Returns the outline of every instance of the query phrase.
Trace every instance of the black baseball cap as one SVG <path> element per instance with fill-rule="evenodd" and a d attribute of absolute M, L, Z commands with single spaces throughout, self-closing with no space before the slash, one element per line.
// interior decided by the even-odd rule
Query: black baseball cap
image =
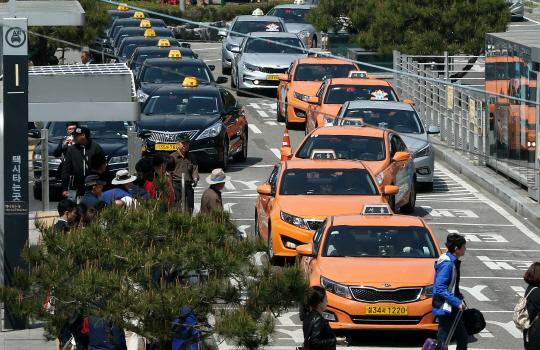
<path fill-rule="evenodd" d="M 102 186 L 106 185 L 106 182 L 100 180 L 99 176 L 97 175 L 90 175 L 85 178 L 85 185 L 88 186 L 102 185 Z"/>
<path fill-rule="evenodd" d="M 81 127 L 77 127 L 72 134 L 74 136 L 76 136 L 84 134 L 89 138 L 90 136 L 90 132 L 89 128 L 82 126 Z"/>

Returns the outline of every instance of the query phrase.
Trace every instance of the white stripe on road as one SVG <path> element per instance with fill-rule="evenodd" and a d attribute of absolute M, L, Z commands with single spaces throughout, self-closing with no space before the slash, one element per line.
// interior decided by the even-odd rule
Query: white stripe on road
<path fill-rule="evenodd" d="M 515 227 L 515 225 L 507 224 L 497 224 L 477 223 L 463 223 L 443 222 L 431 222 L 430 220 L 429 225 L 447 225 L 466 226 L 487 226 L 506 227 Z"/>
<path fill-rule="evenodd" d="M 524 295 L 525 289 L 521 286 L 511 286 L 512 289 L 521 297 L 525 296 Z"/>
<path fill-rule="evenodd" d="M 269 118 L 270 117 L 265 111 L 261 110 L 257 110 L 257 111 L 261 117 L 265 118 Z"/>
<path fill-rule="evenodd" d="M 266 122 L 266 124 L 275 126 L 278 124 L 276 122 L 270 121 L 268 122 Z"/>
<path fill-rule="evenodd" d="M 279 150 L 275 148 L 270 148 L 270 149 L 275 155 L 278 159 L 281 159 L 281 154 Z"/>
<path fill-rule="evenodd" d="M 251 131 L 257 134 L 261 134 L 262 133 L 260 129 L 256 126 L 252 124 L 248 124 L 249 129 L 251 129 Z"/>
<path fill-rule="evenodd" d="M 526 19 L 531 22 L 538 24 L 540 24 L 540 22 L 536 21 L 526 17 L 523 17 Z"/>
<path fill-rule="evenodd" d="M 236 187 L 233 185 L 231 181 L 227 181 L 226 183 L 225 181 L 225 188 L 228 190 L 232 191 L 236 190 Z"/>

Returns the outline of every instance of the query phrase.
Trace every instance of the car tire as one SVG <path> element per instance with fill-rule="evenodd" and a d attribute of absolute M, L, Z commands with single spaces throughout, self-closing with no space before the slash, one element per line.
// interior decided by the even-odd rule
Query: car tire
<path fill-rule="evenodd" d="M 269 223 L 268 233 L 267 252 L 269 262 L 273 265 L 282 265 L 283 257 L 281 257 L 275 256 L 273 248 L 273 241 L 271 227 L 271 223 Z"/>
<path fill-rule="evenodd" d="M 225 75 L 230 75 L 231 73 L 231 68 L 227 68 L 222 65 L 222 74 Z"/>
<path fill-rule="evenodd" d="M 248 136 L 247 127 L 242 138 L 242 151 L 239 153 L 233 156 L 233 160 L 240 162 L 244 162 L 247 160 L 248 154 Z"/>
<path fill-rule="evenodd" d="M 416 199 L 416 187 L 417 189 L 416 179 L 413 179 L 412 185 L 410 193 L 409 200 L 407 204 L 401 207 L 401 212 L 405 214 L 411 214 L 413 213 L 415 209 Z"/>
<path fill-rule="evenodd" d="M 223 159 L 219 162 L 219 166 L 224 172 L 227 168 L 228 164 L 228 160 L 230 152 L 229 145 L 229 141 L 225 136 L 225 139 L 223 151 Z"/>
<path fill-rule="evenodd" d="M 427 183 L 422 183 L 422 188 L 423 190 L 428 192 L 432 192 L 433 190 L 434 183 L 432 182 L 425 182 Z"/>
<path fill-rule="evenodd" d="M 255 212 L 255 226 L 254 231 L 256 239 L 261 237 L 260 230 L 258 215 L 258 213 L 256 209 Z"/>
<path fill-rule="evenodd" d="M 284 122 L 285 120 L 284 116 L 281 113 L 280 108 L 280 104 L 279 99 L 277 103 L 276 116 L 277 116 L 276 118 L 277 122 Z"/>

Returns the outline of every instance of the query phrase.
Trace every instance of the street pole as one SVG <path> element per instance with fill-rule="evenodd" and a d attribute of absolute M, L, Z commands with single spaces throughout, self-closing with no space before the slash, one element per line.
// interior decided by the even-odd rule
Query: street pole
<path fill-rule="evenodd" d="M 221 7 L 225 6 L 226 4 L 226 0 L 221 0 Z"/>
<path fill-rule="evenodd" d="M 186 1 L 188 0 L 180 0 L 179 3 L 180 9 L 182 12 L 186 10 Z"/>

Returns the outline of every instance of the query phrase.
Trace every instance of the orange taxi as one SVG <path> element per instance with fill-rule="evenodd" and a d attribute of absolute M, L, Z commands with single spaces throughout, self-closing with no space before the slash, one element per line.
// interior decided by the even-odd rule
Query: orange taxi
<path fill-rule="evenodd" d="M 367 100 L 401 101 L 397 93 L 393 87 L 388 81 L 374 78 L 374 77 L 364 78 L 349 78 L 329 79 L 324 82 L 314 96 L 308 99 L 307 117 L 305 127 L 305 133 L 306 135 L 314 129 L 328 123 L 332 123 L 334 119 L 341 107 L 346 101 Z M 406 100 L 402 101 L 411 103 L 413 101 Z"/>
<path fill-rule="evenodd" d="M 333 329 L 392 329 L 437 330 L 438 326 L 431 311 L 434 275 L 435 271 L 433 267 L 441 252 L 433 233 L 425 221 L 419 217 L 393 215 L 388 205 L 366 204 L 361 212 L 349 215 L 328 216 L 309 244 L 297 246 L 297 252 L 302 258 L 302 268 L 308 277 L 312 286 L 321 286 L 327 290 L 328 305 L 323 315 Z M 300 318 L 304 319 L 305 311 L 300 306 Z"/>
<path fill-rule="evenodd" d="M 278 87 L 277 121 L 280 122 L 286 121 L 288 129 L 292 123 L 304 123 L 306 119 L 306 114 L 308 105 L 307 100 L 314 95 L 325 80 L 331 78 L 344 78 L 349 76 L 349 72 L 359 70 L 356 64 L 340 59 L 320 57 L 315 58 L 308 58 L 296 59 L 291 65 L 286 73 L 279 76 L 280 83 Z"/>
<path fill-rule="evenodd" d="M 403 213 L 411 214 L 414 210 L 416 202 L 416 175 L 413 155 L 399 135 L 392 130 L 362 125 L 361 119 L 356 118 L 351 121 L 353 125 L 341 126 L 329 126 L 316 129 L 304 139 L 294 154 L 293 159 L 309 159 L 313 149 L 329 149 L 334 151 L 339 159 L 359 160 L 369 167 L 374 174 L 379 186 L 384 187 L 388 185 L 394 185 L 399 187 L 399 192 L 395 195 L 389 197 L 388 202 L 393 210 L 400 208 Z M 346 117 L 345 122 L 350 121 Z"/>
<path fill-rule="evenodd" d="M 257 188 L 259 195 L 256 202 L 255 215 L 255 232 L 268 241 L 268 255 L 271 263 L 278 263 L 285 257 L 296 257 L 296 246 L 309 242 L 312 238 L 315 231 L 319 229 L 324 219 L 329 215 L 333 215 L 359 212 L 364 203 L 385 203 L 384 196 L 397 193 L 399 189 L 395 186 L 388 186 L 381 188 L 377 183 L 373 174 L 362 162 L 336 159 L 334 151 L 322 150 L 314 150 L 310 159 L 283 161 L 275 166 L 268 180 L 262 185 Z"/>

